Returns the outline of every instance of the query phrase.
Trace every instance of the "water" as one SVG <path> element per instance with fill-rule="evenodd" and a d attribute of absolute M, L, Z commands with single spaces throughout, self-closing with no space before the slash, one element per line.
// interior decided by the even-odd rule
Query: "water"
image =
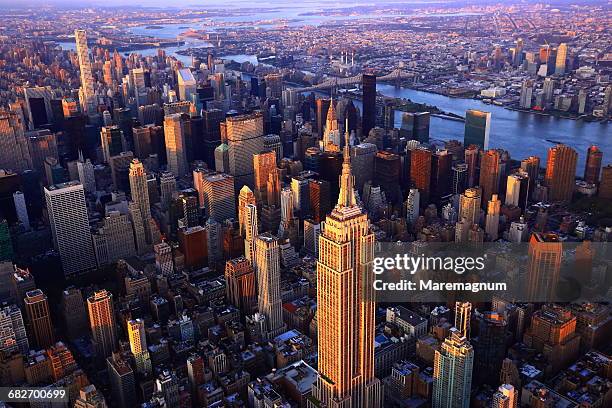
<path fill-rule="evenodd" d="M 377 90 L 385 95 L 393 97 L 408 98 L 415 102 L 436 106 L 442 110 L 464 116 L 467 109 L 476 109 L 491 112 L 491 124 L 489 142 L 489 148 L 502 148 L 510 152 L 511 157 L 519 160 L 534 154 L 545 160 L 548 149 L 552 145 L 547 139 L 561 142 L 576 149 L 579 155 L 578 170 L 579 175 L 584 167 L 587 148 L 593 144 L 598 145 L 604 153 L 604 164 L 612 163 L 612 125 L 559 118 L 514 111 L 509 110 L 499 106 L 483 104 L 480 100 L 452 98 L 441 95 L 403 88 L 398 88 L 388 84 L 377 84 Z M 432 117 L 431 121 L 430 132 L 431 137 L 435 139 L 447 140 L 454 139 L 463 141 L 464 123 L 440 118 Z M 401 114 L 396 114 L 395 122 L 398 127 L 401 122 Z"/>

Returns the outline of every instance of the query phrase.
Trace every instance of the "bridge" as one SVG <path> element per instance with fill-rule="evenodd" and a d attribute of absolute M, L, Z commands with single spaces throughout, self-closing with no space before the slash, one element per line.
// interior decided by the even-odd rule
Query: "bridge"
<path fill-rule="evenodd" d="M 363 74 L 359 74 L 351 77 L 333 77 L 311 87 L 299 88 L 293 89 L 297 92 L 307 92 L 328 89 L 337 89 L 360 83 L 362 82 Z M 418 74 L 411 71 L 404 71 L 398 68 L 388 74 L 377 77 L 377 82 L 385 82 L 400 81 L 406 79 L 412 79 Z"/>

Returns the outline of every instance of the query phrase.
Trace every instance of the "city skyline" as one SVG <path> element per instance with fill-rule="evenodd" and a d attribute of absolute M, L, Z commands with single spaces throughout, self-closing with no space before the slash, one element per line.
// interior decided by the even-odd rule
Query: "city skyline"
<path fill-rule="evenodd" d="M 176 7 L 113 6 L 122 0 L 112 0 L 104 5 L 53 6 L 0 11 L 0 386 L 66 390 L 62 407 L 179 408 L 362 408 L 553 408 L 606 407 L 612 405 L 612 267 L 608 245 L 612 238 L 612 140 L 607 140 L 612 114 L 612 34 L 604 28 L 612 21 L 612 7 L 599 2 L 581 5 L 452 1 L 439 3 L 390 1 L 328 5 L 316 0 L 297 5 L 233 3 L 228 9 L 192 4 Z M 19 396 L 13 392 L 5 398 L 9 405 Z"/>

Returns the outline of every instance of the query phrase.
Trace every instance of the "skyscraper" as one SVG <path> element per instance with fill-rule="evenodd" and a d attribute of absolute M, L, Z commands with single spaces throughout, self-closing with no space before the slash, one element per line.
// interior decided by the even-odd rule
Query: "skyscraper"
<path fill-rule="evenodd" d="M 540 163 L 540 158 L 536 156 L 531 156 L 521 161 L 521 169 L 528 173 L 529 181 L 529 196 L 531 196 L 536 185 L 539 177 Z"/>
<path fill-rule="evenodd" d="M 91 61 L 90 60 L 86 34 L 85 30 L 75 30 L 76 50 L 78 59 L 81 84 L 79 95 L 82 112 L 91 115 L 95 113 L 97 108 L 95 98 L 94 85 L 94 81 L 92 73 Z"/>
<path fill-rule="evenodd" d="M 455 322 L 454 326 L 459 332 L 461 336 L 466 338 L 469 342 L 470 336 L 471 328 L 471 314 L 472 306 L 470 302 L 455 302 Z"/>
<path fill-rule="evenodd" d="M 559 279 L 562 257 L 562 244 L 557 235 L 552 233 L 543 234 L 541 233 L 534 233 L 531 237 L 529 243 L 527 272 L 526 289 L 527 300 L 531 302 L 552 302 L 556 292 Z"/>
<path fill-rule="evenodd" d="M 491 149 L 483 153 L 481 158 L 479 182 L 482 192 L 483 205 L 492 199 L 493 194 L 497 194 L 499 191 L 501 168 L 501 156 L 499 150 Z"/>
<path fill-rule="evenodd" d="M 110 163 L 111 157 L 116 156 L 127 149 L 125 142 L 123 131 L 116 125 L 106 126 L 102 127 L 101 132 L 101 142 L 104 160 L 106 163 Z"/>
<path fill-rule="evenodd" d="M 204 201 L 205 207 L 209 216 L 222 224 L 225 220 L 232 218 L 236 219 L 235 195 L 234 184 L 234 177 L 223 173 L 214 173 L 204 178 L 203 186 L 204 188 Z"/>
<path fill-rule="evenodd" d="M 374 377 L 374 344 L 375 302 L 372 281 L 374 276 L 372 270 L 374 238 L 366 213 L 357 203 L 348 147 L 348 135 L 346 135 L 345 151 L 340 182 L 340 195 L 337 205 L 327 217 L 319 241 L 319 258 L 317 264 L 317 313 L 319 358 L 318 377 L 313 387 L 311 407 L 323 405 L 330 407 L 362 407 L 377 408 L 382 406 L 380 381 Z"/>
<path fill-rule="evenodd" d="M 587 153 L 587 157 L 585 166 L 584 177 L 585 181 L 592 184 L 598 184 L 600 176 L 603 154 L 603 153 L 597 146 L 593 145 L 588 148 Z"/>
<path fill-rule="evenodd" d="M 494 194 L 487 204 L 487 211 L 485 227 L 485 231 L 490 241 L 496 241 L 498 237 L 499 227 L 499 219 L 501 206 L 501 202 L 498 198 L 497 194 Z"/>
<path fill-rule="evenodd" d="M 245 185 L 240 190 L 238 198 L 238 218 L 240 229 L 240 235 L 244 237 L 247 228 L 251 228 L 248 224 L 249 221 L 253 221 L 251 217 L 247 222 L 246 206 L 250 204 L 257 205 L 255 196 L 252 191 L 249 187 Z"/>
<path fill-rule="evenodd" d="M 466 111 L 464 138 L 464 146 L 476 145 L 481 149 L 488 150 L 491 119 L 491 113 L 478 110 L 471 109 Z"/>
<path fill-rule="evenodd" d="M 480 219 L 480 209 L 482 197 L 481 196 L 481 192 L 479 188 L 469 188 L 460 196 L 459 203 L 459 212 L 458 219 L 465 219 L 467 224 L 468 228 L 475 224 L 478 224 Z"/>
<path fill-rule="evenodd" d="M 167 163 L 168 171 L 172 172 L 174 176 L 181 177 L 185 175 L 188 170 L 186 151 L 185 134 L 184 125 L 180 114 L 171 114 L 164 117 L 164 129 Z"/>
<path fill-rule="evenodd" d="M 129 173 L 129 181 L 132 200 L 137 205 L 140 210 L 140 214 L 145 233 L 146 240 L 148 244 L 152 244 L 152 238 L 150 225 L 151 215 L 147 179 L 147 175 L 145 171 L 144 166 L 138 159 L 133 159 L 130 164 Z"/>
<path fill-rule="evenodd" d="M 563 144 L 559 144 L 550 148 L 548 152 L 545 177 L 545 184 L 548 188 L 548 199 L 553 202 L 570 201 L 572 197 L 575 184 L 575 180 L 577 156 L 577 152 L 572 148 Z"/>
<path fill-rule="evenodd" d="M 372 74 L 364 74 L 362 76 L 363 109 L 362 120 L 362 134 L 366 137 L 368 136 L 371 129 L 375 127 L 376 123 L 376 76 Z"/>
<path fill-rule="evenodd" d="M 41 348 L 46 348 L 54 344 L 54 336 L 47 297 L 39 288 L 26 293 L 24 303 L 29 327 L 36 347 Z"/>
<path fill-rule="evenodd" d="M 245 243 L 245 258 L 250 261 L 254 268 L 256 269 L 256 239 L 259 233 L 258 225 L 257 208 L 255 204 L 247 204 L 244 209 L 244 215 L 245 229 L 244 233 Z"/>
<path fill-rule="evenodd" d="M 73 181 L 50 186 L 44 189 L 48 214 L 54 245 L 60 256 L 64 273 L 67 276 L 94 268 L 96 264 L 92 242 L 85 197 L 83 187 L 79 182 Z"/>
<path fill-rule="evenodd" d="M 566 68 L 566 58 L 567 60 L 568 47 L 566 43 L 562 43 L 557 47 L 557 52 L 555 64 L 555 75 L 564 75 Z"/>
<path fill-rule="evenodd" d="M 278 239 L 269 233 L 264 233 L 257 237 L 255 245 L 255 268 L 257 276 L 258 296 L 258 310 L 266 319 L 266 339 L 272 339 L 281 334 L 286 328 L 282 316 L 282 301 L 280 293 L 280 253 Z"/>
<path fill-rule="evenodd" d="M 479 147 L 475 145 L 470 145 L 466 147 L 464 154 L 465 159 L 465 163 L 467 166 L 466 187 L 473 187 L 478 184 L 478 180 L 479 172 L 478 174 L 479 160 Z"/>
<path fill-rule="evenodd" d="M 412 186 L 418 189 L 422 198 L 421 203 L 428 203 L 431 189 L 430 189 L 432 166 L 432 151 L 424 147 L 420 147 L 411 151 L 410 179 Z"/>
<path fill-rule="evenodd" d="M 260 152 L 264 149 L 263 138 L 263 114 L 260 112 L 250 114 L 242 115 L 227 118 L 226 123 L 227 139 L 229 162 L 229 171 L 231 175 L 235 177 L 236 185 L 239 188 L 246 184 L 253 188 L 253 155 Z"/>
<path fill-rule="evenodd" d="M 468 167 L 466 163 L 458 163 L 453 165 L 451 169 L 452 174 L 451 185 L 451 194 L 460 194 L 466 189 L 467 185 L 467 173 Z"/>
<path fill-rule="evenodd" d="M 529 197 L 529 189 L 531 182 L 526 171 L 521 170 L 508 176 L 506 187 L 506 195 L 505 204 L 520 207 L 523 211 L 526 209 Z"/>
<path fill-rule="evenodd" d="M 275 152 L 270 150 L 270 151 L 261 152 L 253 155 L 254 179 L 254 194 L 259 204 L 265 203 L 269 204 L 266 197 L 267 183 L 269 175 L 277 166 L 276 156 Z"/>
<path fill-rule="evenodd" d="M 18 306 L 14 304 L 0 306 L 0 352 L 8 352 L 19 351 L 22 355 L 27 355 L 29 348 L 29 343 L 26 328 L 21 310 Z"/>
<path fill-rule="evenodd" d="M 452 328 L 450 334 L 441 345 L 441 349 L 435 352 L 434 361 L 434 376 L 432 406 L 434 408 L 469 408 L 470 404 L 470 393 L 471 389 L 474 354 L 473 348 L 467 338 L 456 328 Z"/>
<path fill-rule="evenodd" d="M 133 320 L 129 320 L 127 323 L 128 338 L 130 345 L 130 349 L 134 357 L 136 365 L 136 369 L 141 375 L 148 376 L 152 371 L 151 360 L 147 346 L 144 322 L 142 319 L 137 319 Z"/>
<path fill-rule="evenodd" d="M 134 373 L 128 362 L 118 353 L 114 353 L 106 359 L 106 360 L 114 406 L 121 408 L 129 408 L 137 405 L 136 396 L 136 386 Z M 106 406 L 98 405 L 93 403 L 86 408 L 94 407 L 101 408 Z"/>
<path fill-rule="evenodd" d="M 28 147 L 28 143 L 25 136 L 24 125 L 21 115 L 11 111 L 0 111 L 0 168 L 11 170 L 15 172 L 21 172 L 28 169 L 32 169 L 32 161 Z"/>
<path fill-rule="evenodd" d="M 257 304 L 255 281 L 255 272 L 250 262 L 244 256 L 226 261 L 225 271 L 226 287 L 226 296 L 229 302 L 239 309 L 244 316 L 251 315 L 254 311 Z"/>
<path fill-rule="evenodd" d="M 99 290 L 87 299 L 88 310 L 94 348 L 97 356 L 101 358 L 107 358 L 116 349 L 117 343 L 117 337 L 112 294 L 105 290 Z"/>
<path fill-rule="evenodd" d="M 404 112 L 402 115 L 402 119 L 400 131 L 400 135 L 405 132 L 407 139 L 412 140 L 416 140 L 422 143 L 429 143 L 430 123 L 430 112 Z"/>

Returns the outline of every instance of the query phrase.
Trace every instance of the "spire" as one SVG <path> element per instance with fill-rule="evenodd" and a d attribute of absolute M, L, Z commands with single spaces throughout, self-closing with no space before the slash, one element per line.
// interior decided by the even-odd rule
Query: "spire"
<path fill-rule="evenodd" d="M 340 178 L 340 191 L 338 205 L 342 207 L 351 207 L 356 205 L 357 203 L 354 190 L 354 177 L 351 172 L 350 149 L 349 142 L 348 119 L 347 117 L 346 121 L 345 142 L 343 163 L 342 168 L 342 172 Z"/>

